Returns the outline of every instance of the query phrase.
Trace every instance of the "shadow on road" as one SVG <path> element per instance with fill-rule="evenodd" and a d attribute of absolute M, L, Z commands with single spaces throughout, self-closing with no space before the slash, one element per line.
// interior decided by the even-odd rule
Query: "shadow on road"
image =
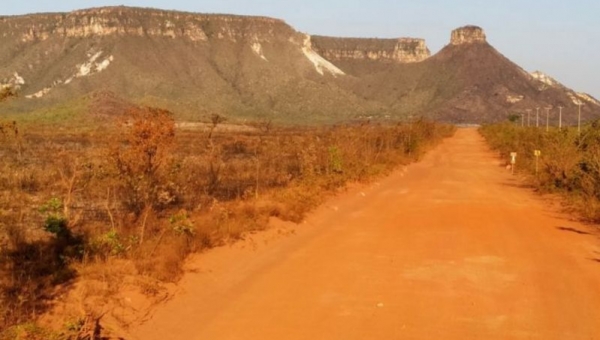
<path fill-rule="evenodd" d="M 528 189 L 535 190 L 535 188 L 533 185 L 519 181 L 515 180 L 513 181 L 504 181 L 500 182 L 501 185 L 515 188 L 524 189 Z"/>
<path fill-rule="evenodd" d="M 592 235 L 591 233 L 573 228 L 571 227 L 564 227 L 560 226 L 560 227 L 555 228 L 562 231 L 571 232 L 582 235 Z"/>

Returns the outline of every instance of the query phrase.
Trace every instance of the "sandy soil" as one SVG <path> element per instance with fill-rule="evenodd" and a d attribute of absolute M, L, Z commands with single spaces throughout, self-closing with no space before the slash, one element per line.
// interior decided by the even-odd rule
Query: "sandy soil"
<path fill-rule="evenodd" d="M 304 224 L 294 227 L 280 222 L 269 232 L 253 236 L 236 246 L 217 249 L 191 259 L 189 270 L 173 299 L 157 309 L 149 320 L 131 330 L 134 339 L 435 339 L 600 339 L 600 241 L 593 227 L 574 222 L 556 208 L 520 185 L 500 164 L 475 129 L 460 129 L 456 135 L 428 154 L 423 160 L 361 191 L 352 191 L 332 200 L 309 217 Z"/>

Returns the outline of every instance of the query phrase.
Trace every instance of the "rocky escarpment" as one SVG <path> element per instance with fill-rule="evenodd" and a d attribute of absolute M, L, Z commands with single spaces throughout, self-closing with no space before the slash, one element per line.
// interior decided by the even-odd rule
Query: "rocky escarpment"
<path fill-rule="evenodd" d="M 313 49 L 325 58 L 331 61 L 350 60 L 363 60 L 386 61 L 400 63 L 411 63 L 423 61 L 430 56 L 430 52 L 426 45 L 425 40 L 412 38 L 388 39 L 348 38 L 341 38 L 318 36 L 314 36 L 311 38 Z"/>
<path fill-rule="evenodd" d="M 423 39 L 392 39 L 336 38 L 301 34 L 281 20 L 262 17 L 189 13 L 126 7 L 106 7 L 63 13 L 0 17 L 0 87 L 13 87 L 20 96 L 2 107 L 4 113 L 46 112 L 53 107 L 89 112 L 95 116 L 108 116 L 104 109 L 121 107 L 119 100 L 92 100 L 94 92 L 115 93 L 126 102 L 165 107 L 175 112 L 178 118 L 196 120 L 216 113 L 234 119 L 271 119 L 291 123 L 352 120 L 366 118 L 396 119 L 423 115 L 446 121 L 476 123 L 504 120 L 507 115 L 534 107 L 563 106 L 567 112 L 583 102 L 582 113 L 587 117 L 600 116 L 600 107 L 591 96 L 574 92 L 539 74 L 530 75 L 488 44 L 483 30 L 475 26 L 466 26 L 453 31 L 451 42 L 432 57 Z"/>
<path fill-rule="evenodd" d="M 150 53 L 132 63 L 139 67 L 148 61 L 148 56 L 165 57 L 172 54 L 182 57 L 188 54 L 203 55 L 208 48 L 214 54 L 230 49 L 234 44 L 267 62 L 265 47 L 271 44 L 272 50 L 294 42 L 299 53 L 305 37 L 281 20 L 264 17 L 190 13 L 118 6 L 80 10 L 67 13 L 37 14 L 18 16 L 0 16 L 0 85 L 9 85 L 20 90 L 24 98 L 35 99 L 45 97 L 56 89 L 76 83 L 78 79 L 88 78 L 112 69 L 118 64 L 123 67 L 133 59 L 126 54 Z M 218 56 L 211 66 L 222 65 L 217 72 L 229 80 L 229 58 Z M 157 48 L 151 45 L 159 43 L 172 45 L 170 49 Z M 125 70 L 113 70 L 122 73 L 132 69 L 131 65 Z M 158 67 L 152 67 L 153 72 L 162 69 L 162 64 Z"/>
<path fill-rule="evenodd" d="M 126 7 L 105 7 L 63 13 L 0 17 L 0 87 L 5 85 L 18 89 L 19 99 L 10 102 L 15 112 L 34 111 L 68 102 L 87 103 L 91 94 L 97 91 L 116 93 L 125 100 L 148 105 L 160 105 L 176 112 L 178 116 L 192 119 L 216 113 L 229 117 L 253 117 L 260 115 L 286 120 L 302 120 L 306 117 L 354 117 L 381 112 L 381 105 L 366 101 L 350 91 L 331 84 L 331 79 L 344 76 L 344 72 L 314 51 L 309 36 L 298 32 L 281 20 L 263 17 L 190 13 Z"/>
<path fill-rule="evenodd" d="M 295 31 L 281 20 L 263 17 L 251 17 L 243 16 L 199 14 L 138 8 L 122 7 L 104 7 L 57 14 L 31 15 L 12 17 L 0 17 L 0 38 L 15 38 L 23 42 L 45 41 L 51 37 L 82 38 L 97 36 L 138 36 L 184 38 L 194 41 L 205 41 L 211 38 L 236 40 L 251 35 L 264 38 L 285 32 Z"/>
<path fill-rule="evenodd" d="M 453 30 L 451 34 L 451 45 L 458 45 L 478 43 L 484 43 L 487 41 L 485 33 L 483 29 L 477 26 L 473 26 L 469 25 Z"/>
<path fill-rule="evenodd" d="M 576 92 L 570 89 L 552 77 L 540 71 L 536 71 L 531 73 L 532 78 L 539 82 L 538 87 L 539 91 L 545 91 L 550 88 L 559 89 L 563 91 L 568 95 L 572 102 L 576 105 L 582 105 L 589 104 L 600 108 L 600 101 L 595 98 L 589 94 L 580 92 Z"/>

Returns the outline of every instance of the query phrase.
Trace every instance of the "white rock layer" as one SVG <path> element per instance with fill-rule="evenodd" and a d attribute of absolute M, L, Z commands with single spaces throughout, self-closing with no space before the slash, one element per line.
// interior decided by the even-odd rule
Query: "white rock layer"
<path fill-rule="evenodd" d="M 326 71 L 335 77 L 339 75 L 345 75 L 345 73 L 330 62 L 321 56 L 312 49 L 311 38 L 309 35 L 306 35 L 303 46 L 302 45 L 302 50 L 305 55 L 314 65 L 316 70 L 319 74 L 324 75 Z"/>

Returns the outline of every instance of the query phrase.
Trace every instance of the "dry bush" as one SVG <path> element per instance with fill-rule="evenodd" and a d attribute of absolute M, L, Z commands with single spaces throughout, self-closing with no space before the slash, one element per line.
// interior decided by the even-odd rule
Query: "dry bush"
<path fill-rule="evenodd" d="M 0 103 L 12 97 L 16 97 L 17 96 L 17 92 L 16 89 L 11 86 L 3 86 L 1 87 L 0 88 Z"/>
<path fill-rule="evenodd" d="M 146 209 L 159 209 L 163 203 L 161 190 L 165 189 L 164 167 L 172 147 L 175 134 L 175 125 L 171 113 L 165 110 L 145 107 L 129 110 L 123 132 L 124 140 L 119 140 L 111 151 L 111 157 L 115 165 L 121 183 L 120 192 L 128 209 L 139 215 Z"/>
<path fill-rule="evenodd" d="M 313 128 L 281 128 L 266 122 L 257 123 L 253 131 L 231 133 L 219 129 L 225 119 L 213 115 L 208 130 L 176 130 L 170 112 L 154 108 L 131 108 L 116 126 L 104 126 L 96 131 L 55 131 L 30 127 L 25 134 L 9 122 L 0 133 L 0 254 L 2 258 L 0 300 L 0 328 L 29 320 L 44 311 L 57 285 L 65 285 L 76 275 L 75 268 L 109 264 L 114 257 L 130 262 L 136 274 L 167 281 L 176 280 L 181 273 L 181 265 L 189 253 L 244 238 L 245 233 L 265 228 L 271 215 L 298 223 L 330 193 L 340 189 L 350 182 L 368 180 L 387 173 L 397 166 L 416 160 L 431 146 L 453 133 L 453 128 L 423 121 L 391 125 L 369 123 Z"/>
<path fill-rule="evenodd" d="M 512 124 L 501 124 L 482 127 L 481 132 L 492 147 L 500 152 L 502 156 L 507 158 L 510 152 L 518 152 L 516 171 L 529 174 L 531 183 L 541 190 L 550 192 L 554 191 L 563 193 L 568 201 L 573 202 L 585 218 L 594 221 L 600 221 L 600 122 L 593 122 L 583 128 L 580 136 L 575 128 L 553 129 L 547 133 L 544 129 L 518 127 Z M 534 150 L 541 150 L 542 154 L 539 161 L 539 173 L 535 174 L 535 165 Z"/>
<path fill-rule="evenodd" d="M 583 191 L 587 196 L 592 197 L 600 201 L 600 143 L 588 147 L 581 162 L 581 171 L 580 184 Z"/>
<path fill-rule="evenodd" d="M 551 190 L 556 189 L 571 191 L 578 185 L 574 183 L 579 176 L 579 164 L 581 160 L 582 153 L 580 153 L 575 139 L 573 135 L 559 133 L 550 135 L 537 145 L 543 145 L 544 151 L 543 150 L 544 157 L 541 158 L 539 181 L 539 185 Z M 533 146 L 530 150 L 535 149 Z"/>
<path fill-rule="evenodd" d="M 0 138 L 2 138 L 3 150 L 4 157 L 15 157 L 17 161 L 22 161 L 23 151 L 23 139 L 18 126 L 16 122 L 14 121 L 9 123 L 7 122 L 0 122 Z"/>

